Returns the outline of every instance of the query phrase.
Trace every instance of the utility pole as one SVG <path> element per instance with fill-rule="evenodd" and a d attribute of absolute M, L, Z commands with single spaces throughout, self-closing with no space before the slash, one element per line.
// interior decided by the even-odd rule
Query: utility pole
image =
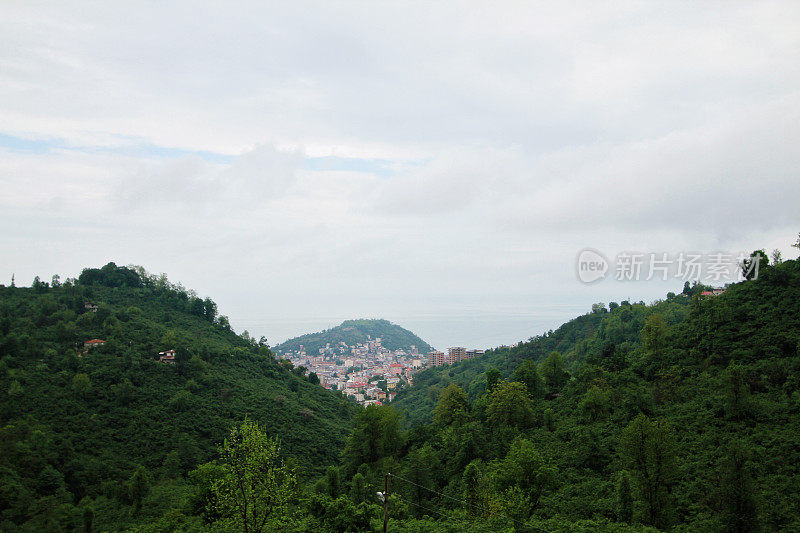
<path fill-rule="evenodd" d="M 389 478 L 390 474 L 386 472 L 385 477 L 384 504 L 383 530 L 383 533 L 387 533 L 388 529 L 388 517 L 389 495 Z"/>

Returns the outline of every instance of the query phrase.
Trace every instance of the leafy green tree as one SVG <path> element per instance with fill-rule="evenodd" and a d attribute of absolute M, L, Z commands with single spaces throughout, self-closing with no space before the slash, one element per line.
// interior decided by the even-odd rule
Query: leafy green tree
<path fill-rule="evenodd" d="M 181 466 L 180 457 L 177 450 L 171 450 L 166 456 L 163 462 L 163 466 L 166 477 L 171 479 L 179 477 L 181 474 Z"/>
<path fill-rule="evenodd" d="M 746 280 L 750 280 L 757 279 L 765 271 L 768 266 L 769 262 L 768 256 L 764 250 L 760 249 L 751 253 L 750 256 L 742 261 L 740 266 L 742 275 Z"/>
<path fill-rule="evenodd" d="M 450 383 L 441 393 L 433 414 L 434 423 L 440 426 L 447 426 L 457 422 L 464 422 L 469 416 L 470 407 L 466 393 L 461 387 L 454 383 Z"/>
<path fill-rule="evenodd" d="M 193 399 L 192 395 L 188 390 L 182 389 L 175 393 L 175 394 L 169 401 L 169 405 L 171 409 L 178 412 L 182 412 L 188 410 L 192 404 Z"/>
<path fill-rule="evenodd" d="M 483 463 L 479 460 L 472 460 L 464 470 L 462 476 L 463 497 L 465 504 L 466 511 L 472 516 L 482 515 L 485 508 L 485 484 L 483 468 Z"/>
<path fill-rule="evenodd" d="M 94 512 L 92 508 L 87 506 L 83 509 L 82 516 L 82 529 L 83 533 L 92 533 L 93 530 Z"/>
<path fill-rule="evenodd" d="M 120 405 L 128 405 L 133 398 L 136 389 L 129 378 L 124 378 L 120 383 L 112 387 L 112 392 L 116 395 L 117 401 Z"/>
<path fill-rule="evenodd" d="M 490 394 L 490 401 L 486 413 L 488 422 L 494 427 L 509 426 L 523 429 L 531 426 L 533 421 L 533 404 L 523 383 L 500 381 Z"/>
<path fill-rule="evenodd" d="M 486 390 L 489 394 L 494 388 L 498 382 L 498 381 L 502 379 L 502 374 L 498 369 L 494 368 L 490 368 L 485 372 L 486 384 L 487 382 Z"/>
<path fill-rule="evenodd" d="M 725 456 L 722 463 L 722 483 L 723 521 L 728 532 L 735 533 L 741 533 L 757 531 L 759 527 L 755 490 L 752 482 L 753 470 L 748 451 L 740 441 L 735 441 L 727 447 Z"/>
<path fill-rule="evenodd" d="M 555 430 L 555 414 L 552 408 L 546 408 L 543 414 L 543 424 L 546 429 L 551 432 Z"/>
<path fill-rule="evenodd" d="M 143 500 L 150 491 L 152 481 L 149 472 L 143 466 L 139 466 L 134 472 L 127 484 L 128 494 L 134 505 L 135 512 L 138 513 L 141 509 Z"/>
<path fill-rule="evenodd" d="M 17 397 L 23 393 L 23 388 L 18 380 L 14 380 L 10 385 L 8 391 L 9 396 L 13 397 Z"/>
<path fill-rule="evenodd" d="M 558 351 L 553 351 L 548 356 L 540 365 L 540 371 L 549 392 L 554 393 L 559 392 L 564 385 L 568 381 L 569 377 L 562 355 Z"/>
<path fill-rule="evenodd" d="M 544 384 L 539 374 L 537 366 L 533 359 L 525 359 L 515 370 L 512 377 L 513 381 L 523 383 L 526 387 L 531 398 L 536 399 L 540 398 L 544 396 Z"/>
<path fill-rule="evenodd" d="M 368 496 L 366 479 L 362 473 L 358 472 L 353 477 L 351 481 L 350 498 L 355 504 L 358 504 L 366 501 Z"/>
<path fill-rule="evenodd" d="M 624 523 L 629 523 L 632 521 L 633 513 L 633 496 L 631 490 L 629 474 L 625 471 L 622 471 L 619 476 L 616 493 L 617 501 L 617 520 Z"/>
<path fill-rule="evenodd" d="M 597 385 L 593 385 L 586 393 L 583 398 L 580 405 L 581 410 L 590 420 L 595 421 L 610 409 L 610 394 L 606 391 L 601 390 Z"/>
<path fill-rule="evenodd" d="M 90 379 L 88 375 L 84 373 L 78 373 L 73 377 L 72 384 L 72 390 L 77 396 L 82 397 L 86 395 L 91 389 L 91 383 Z"/>
<path fill-rule="evenodd" d="M 334 466 L 329 466 L 326 472 L 326 485 L 327 493 L 333 500 L 339 497 L 341 491 L 341 487 L 339 473 L 339 469 Z"/>
<path fill-rule="evenodd" d="M 399 414 L 391 406 L 380 406 L 370 405 L 359 412 L 354 419 L 353 427 L 343 452 L 343 457 L 347 474 L 354 474 L 360 465 L 374 463 L 384 457 L 390 456 L 397 452 L 401 444 L 401 439 L 399 423 Z"/>
<path fill-rule="evenodd" d="M 289 502 L 296 496 L 297 488 L 295 473 L 280 457 L 280 445 L 278 439 L 269 437 L 262 426 L 246 418 L 241 425 L 234 427 L 219 449 L 219 461 L 225 474 L 213 486 L 220 515 L 230 519 L 235 526 L 246 533 L 257 533 L 274 529 L 280 526 L 287 516 Z"/>
<path fill-rule="evenodd" d="M 532 441 L 518 436 L 511 444 L 508 452 L 503 460 L 497 467 L 494 474 L 495 483 L 499 489 L 506 491 L 506 499 L 512 501 L 516 512 L 515 520 L 526 521 L 537 507 L 545 490 L 552 486 L 555 480 L 555 468 L 546 463 Z"/>
<path fill-rule="evenodd" d="M 653 353 L 659 352 L 665 345 L 668 332 L 668 326 L 664 316 L 660 313 L 654 313 L 647 317 L 642 333 L 642 338 L 645 348 L 649 351 Z"/>
<path fill-rule="evenodd" d="M 671 429 L 667 423 L 657 421 L 653 423 L 647 416 L 639 414 L 623 431 L 620 440 L 622 457 L 635 475 L 639 499 L 643 503 L 644 511 L 643 522 L 654 527 L 663 528 L 668 527 L 670 520 L 671 500 L 670 491 L 677 475 L 677 468 L 674 455 L 675 444 Z"/>
<path fill-rule="evenodd" d="M 430 445 L 426 444 L 425 446 L 412 450 L 407 457 L 403 476 L 414 484 L 407 487 L 412 513 L 417 516 L 423 514 L 423 507 L 432 494 L 428 489 L 432 488 L 433 474 L 438 462 Z"/>
<path fill-rule="evenodd" d="M 725 397 L 725 405 L 726 415 L 730 418 L 736 420 L 740 420 L 748 414 L 750 409 L 750 394 L 749 385 L 745 378 L 745 370 L 739 365 L 735 364 L 731 364 L 723 376 Z"/>

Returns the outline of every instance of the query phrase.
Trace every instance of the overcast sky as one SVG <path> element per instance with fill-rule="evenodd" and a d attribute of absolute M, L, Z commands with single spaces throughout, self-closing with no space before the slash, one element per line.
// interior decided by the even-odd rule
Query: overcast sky
<path fill-rule="evenodd" d="M 800 2 L 615 2 L 613 10 L 603 3 L 331 2 L 136 2 L 39 2 L 6 0 L 0 8 L 0 283 L 29 284 L 34 276 L 77 276 L 83 267 L 137 263 L 214 299 L 236 328 L 275 342 L 357 317 L 384 317 L 410 328 L 439 349 L 452 345 L 487 347 L 529 338 L 589 310 L 593 302 L 628 299 L 651 301 L 681 287 L 684 281 L 603 281 L 587 286 L 576 279 L 576 255 L 591 246 L 612 260 L 621 251 L 664 253 L 781 249 L 791 259 L 800 226 Z"/>

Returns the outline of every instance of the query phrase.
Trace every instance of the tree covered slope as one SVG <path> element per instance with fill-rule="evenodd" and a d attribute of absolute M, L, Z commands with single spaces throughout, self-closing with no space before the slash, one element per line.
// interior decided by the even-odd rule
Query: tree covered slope
<path fill-rule="evenodd" d="M 329 344 L 333 347 L 343 342 L 349 346 L 354 346 L 359 343 L 366 343 L 368 339 L 382 338 L 382 346 L 390 350 L 408 350 L 415 345 L 420 354 L 426 354 L 433 348 L 412 332 L 385 319 L 360 319 L 356 320 L 346 320 L 339 326 L 320 332 L 303 335 L 286 341 L 274 347 L 276 353 L 280 354 L 299 350 L 302 345 L 308 355 L 317 355 L 319 350 Z"/>
<path fill-rule="evenodd" d="M 650 305 L 625 303 L 581 317 L 557 330 L 507 351 L 495 351 L 484 361 L 473 361 L 424 373 L 396 404 L 413 426 L 386 455 L 372 459 L 354 454 L 344 462 L 349 472 L 390 467 L 415 485 L 399 481 L 416 528 L 436 531 L 445 516 L 450 523 L 513 524 L 508 530 L 604 531 L 660 529 L 678 531 L 794 531 L 800 526 L 800 261 L 789 261 L 764 267 L 758 280 L 738 283 L 719 296 L 700 296 L 694 288 Z"/>
<path fill-rule="evenodd" d="M 102 269 L 86 269 L 79 279 L 50 285 L 37 281 L 32 288 L 0 287 L 0 486 L 0 530 L 11 530 L 13 525 L 48 518 L 41 505 L 67 506 L 63 513 L 79 513 L 74 506 L 86 498 L 109 508 L 108 514 L 123 513 L 130 499 L 127 483 L 140 465 L 151 479 L 180 481 L 185 473 L 211 458 L 232 426 L 247 417 L 262 424 L 271 435 L 279 436 L 284 454 L 294 457 L 302 472 L 312 473 L 337 460 L 354 407 L 338 395 L 312 384 L 288 366 L 276 363 L 269 349 L 245 335 L 236 335 L 210 299 L 201 300 L 188 290 L 142 272 L 110 264 Z M 158 362 L 158 352 L 176 349 L 175 364 Z M 84 342 L 95 338 L 106 342 L 96 347 L 84 347 Z M 97 515 L 95 524 L 114 517 Z"/>

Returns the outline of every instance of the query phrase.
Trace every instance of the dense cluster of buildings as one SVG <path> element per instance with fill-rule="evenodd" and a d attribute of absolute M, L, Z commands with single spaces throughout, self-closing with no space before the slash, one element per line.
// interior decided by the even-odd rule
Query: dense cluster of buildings
<path fill-rule="evenodd" d="M 412 383 L 415 373 L 427 367 L 456 363 L 483 355 L 483 350 L 468 350 L 462 347 L 450 348 L 445 356 L 444 352 L 432 351 L 426 356 L 419 354 L 415 346 L 411 346 L 409 350 L 390 350 L 382 345 L 382 338 L 370 338 L 365 342 L 351 346 L 341 341 L 333 346 L 327 344 L 315 354 L 308 354 L 302 345 L 296 351 L 280 354 L 284 358 L 290 360 L 295 367 L 302 366 L 317 375 L 323 387 L 341 391 L 363 405 L 380 404 L 393 399 L 399 389 Z"/>

